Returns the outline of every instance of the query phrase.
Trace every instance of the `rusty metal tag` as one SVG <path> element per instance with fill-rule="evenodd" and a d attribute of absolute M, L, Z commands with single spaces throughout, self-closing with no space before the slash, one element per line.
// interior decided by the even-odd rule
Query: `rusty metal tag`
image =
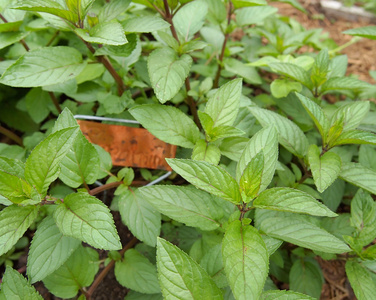
<path fill-rule="evenodd" d="M 77 120 L 82 132 L 91 143 L 97 144 L 110 153 L 112 160 L 114 166 L 123 166 L 166 170 L 171 171 L 170 166 L 166 163 L 165 158 L 174 158 L 176 153 L 176 146 L 164 142 L 158 139 L 145 129 L 130 127 L 119 125 L 111 125 L 89 121 Z"/>

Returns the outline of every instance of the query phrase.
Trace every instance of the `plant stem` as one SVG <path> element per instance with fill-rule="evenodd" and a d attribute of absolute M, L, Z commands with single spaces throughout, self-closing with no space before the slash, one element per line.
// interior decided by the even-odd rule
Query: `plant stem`
<path fill-rule="evenodd" d="M 6 136 L 10 139 L 12 140 L 21 146 L 23 146 L 23 142 L 21 138 L 11 131 L 0 125 L 0 133 Z"/>
<path fill-rule="evenodd" d="M 219 84 L 219 80 L 221 72 L 223 68 L 223 66 L 222 65 L 225 51 L 227 42 L 229 37 L 229 33 L 227 31 L 228 26 L 230 25 L 232 12 L 233 8 L 233 4 L 232 4 L 231 0 L 229 0 L 229 4 L 227 18 L 227 27 L 225 31 L 225 36 L 221 51 L 219 58 L 219 62 L 217 72 L 214 80 L 213 87 L 214 88 L 218 88 Z"/>
<path fill-rule="evenodd" d="M 119 186 L 124 182 L 121 181 L 116 181 L 118 182 L 113 182 L 106 184 L 103 185 L 95 188 L 89 191 L 89 194 L 93 196 L 102 192 L 109 189 L 115 188 Z"/>
<path fill-rule="evenodd" d="M 51 38 L 46 45 L 46 47 L 49 47 L 58 35 L 59 35 L 60 31 L 58 29 Z"/>
<path fill-rule="evenodd" d="M 104 66 L 109 72 L 114 79 L 117 85 L 118 95 L 121 96 L 124 92 L 126 89 L 126 87 L 122 79 L 119 74 L 118 74 L 109 60 L 106 56 L 96 56 L 97 60 L 104 65 Z M 91 53 L 94 54 L 95 50 L 91 44 L 83 40 L 82 40 Z"/>
<path fill-rule="evenodd" d="M 53 92 L 49 91 L 51 92 L 48 92 L 49 95 L 52 100 L 53 103 L 59 114 L 63 111 L 62 110 L 59 104 L 58 100 Z"/>
<path fill-rule="evenodd" d="M 96 289 L 108 273 L 114 266 L 116 261 L 112 260 L 100 273 L 96 278 L 93 283 L 90 287 L 85 296 L 89 300 Z M 120 253 L 121 257 L 123 257 L 124 253 L 129 249 L 133 247 L 138 241 L 137 238 L 133 237 L 131 241 L 127 243 L 119 253 Z"/>

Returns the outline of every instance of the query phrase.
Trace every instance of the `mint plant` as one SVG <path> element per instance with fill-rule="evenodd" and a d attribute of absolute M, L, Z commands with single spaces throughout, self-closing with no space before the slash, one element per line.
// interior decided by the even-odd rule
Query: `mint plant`
<path fill-rule="evenodd" d="M 42 299 L 32 285 L 40 280 L 53 295 L 62 298 L 90 299 L 107 272 L 113 269 L 118 282 L 129 290 L 125 299 L 319 299 L 324 277 L 317 259 L 346 261 L 346 275 L 358 299 L 371 299 L 375 293 L 375 238 L 376 150 L 375 104 L 363 99 L 373 93 L 374 86 L 346 75 L 347 57 L 337 53 L 347 45 L 337 45 L 318 30 L 306 30 L 295 20 L 277 15 L 277 9 L 260 0 L 128 1 L 11 0 L 0 3 L 0 52 L 3 59 L 0 63 L 0 132 L 6 137 L 0 145 L 0 261 L 7 265 L 2 279 L 0 299 L 26 298 Z M 113 166 L 110 155 L 100 146 L 91 144 L 80 131 L 74 114 L 134 119 L 160 140 L 178 146 L 177 158 L 166 159 L 174 173 L 170 176 L 162 171 Z M 28 247 L 26 278 L 11 267 L 10 261 L 17 258 L 19 246 Z M 112 214 L 119 211 L 122 222 L 134 236 L 122 245 Z M 370 28 L 353 30 L 349 34 L 373 36 Z M 276 282 L 289 283 L 290 290 L 278 290 Z M 109 202 L 100 200 L 97 195 L 108 190 Z M 100 261 L 97 249 L 106 250 L 107 256 Z M 327 102 L 327 93 L 343 101 Z M 164 181 L 154 186 L 154 180 L 163 174 Z M 289 1 L 292 6 L 304 11 L 297 1 Z M 302 46 L 311 48 L 312 53 L 301 53 Z M 30 246 L 26 246 L 27 236 L 32 237 Z"/>

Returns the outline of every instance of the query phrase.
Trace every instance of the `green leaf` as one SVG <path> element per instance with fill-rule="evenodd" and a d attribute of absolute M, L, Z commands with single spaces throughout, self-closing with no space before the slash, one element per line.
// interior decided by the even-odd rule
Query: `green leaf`
<path fill-rule="evenodd" d="M 355 78 L 349 77 L 332 77 L 334 78 L 329 78 L 321 87 L 320 93 L 323 94 L 334 90 L 338 90 L 340 91 L 345 90 L 349 90 L 355 92 L 361 92 L 372 87 L 372 85 L 368 83 Z"/>
<path fill-rule="evenodd" d="M 36 146 L 28 158 L 25 165 L 25 178 L 27 182 L 34 186 L 41 195 L 45 196 L 49 186 L 59 175 L 59 165 L 69 150 L 73 142 L 79 131 L 78 127 L 68 127 L 70 128 L 63 129 L 52 134 Z"/>
<path fill-rule="evenodd" d="M 237 59 L 229 57 L 224 59 L 223 64 L 224 62 L 224 68 L 225 70 L 235 74 L 244 79 L 246 83 L 255 84 L 259 85 L 262 84 L 262 80 L 255 67 L 250 66 Z"/>
<path fill-rule="evenodd" d="M 179 57 L 177 53 L 172 49 L 167 47 L 163 47 L 155 50 L 148 56 L 148 71 L 151 83 L 157 98 L 162 104 L 171 99 L 178 93 L 188 75 L 192 62 L 191 56 L 184 54 Z"/>
<path fill-rule="evenodd" d="M 99 257 L 98 252 L 91 248 L 80 245 L 79 246 L 62 266 L 53 273 L 44 279 L 43 282 L 47 289 L 56 296 L 65 299 L 74 297 L 78 292 L 81 289 L 88 286 L 92 283 L 99 268 Z"/>
<path fill-rule="evenodd" d="M 368 191 L 373 194 L 376 194 L 376 171 L 374 171 L 357 163 L 343 163 L 341 171 L 339 175 L 340 178 L 352 184 L 362 188 Z"/>
<path fill-rule="evenodd" d="M 324 280 L 320 265 L 312 258 L 306 258 L 302 259 L 297 259 L 292 266 L 289 274 L 290 288 L 291 290 L 299 292 L 310 295 L 316 299 L 320 298 L 322 288 Z"/>
<path fill-rule="evenodd" d="M 21 274 L 17 271 L 8 266 L 4 274 L 2 283 L 1 288 L 1 293 L 5 299 L 14 300 L 20 299 L 20 300 L 24 299 L 31 300 L 43 300 L 40 294 L 36 291 L 34 287 L 29 284 L 26 278 Z"/>
<path fill-rule="evenodd" d="M 93 43 L 109 45 L 116 46 L 125 44 L 128 42 L 125 35 L 124 30 L 120 23 L 116 21 L 112 21 L 110 22 L 106 22 L 97 24 L 89 30 L 85 30 L 80 28 L 76 28 L 75 31 L 76 34 L 85 41 L 89 43 Z"/>
<path fill-rule="evenodd" d="M 50 133 L 54 133 L 60 130 L 70 128 L 76 127 L 78 128 L 79 126 L 74 116 L 68 108 L 64 108 L 62 112 L 59 115 L 52 129 L 52 132 Z"/>
<path fill-rule="evenodd" d="M 193 1 L 180 8 L 174 16 L 172 20 L 177 32 L 181 37 L 180 39 L 182 42 L 191 40 L 193 38 L 194 34 L 198 32 L 202 27 L 204 23 L 208 10 L 208 6 L 206 2 L 202 1 Z"/>
<path fill-rule="evenodd" d="M 128 189 L 120 195 L 119 204 L 119 210 L 123 222 L 136 237 L 148 245 L 153 247 L 156 245 L 157 239 L 160 233 L 161 223 L 161 218 L 160 213 L 145 200 L 141 195 L 138 189 Z"/>
<path fill-rule="evenodd" d="M 197 227 L 203 230 L 214 230 L 220 226 L 219 220 L 223 215 L 223 211 L 218 205 L 213 196 L 205 192 L 199 190 L 191 186 L 176 186 L 165 185 L 161 186 L 155 186 L 145 187 L 140 189 L 141 194 L 145 197 L 150 204 L 161 213 L 175 220 L 183 223 L 188 226 Z"/>
<path fill-rule="evenodd" d="M 355 195 L 351 202 L 351 224 L 356 228 L 357 232 L 355 239 L 363 246 L 365 246 L 372 242 L 376 237 L 376 205 L 374 201 L 370 195 L 361 189 L 359 189 Z"/>
<path fill-rule="evenodd" d="M 34 283 L 45 278 L 59 268 L 70 256 L 77 248 L 80 244 L 80 240 L 65 236 L 59 231 L 52 216 L 48 216 L 39 225 L 37 231 L 36 231 L 31 244 L 28 256 L 27 267 L 27 274 L 32 283 Z"/>
<path fill-rule="evenodd" d="M 65 0 L 65 2 L 69 10 L 70 11 L 79 16 L 81 20 L 84 20 L 86 16 L 87 13 L 93 4 L 95 0 Z"/>
<path fill-rule="evenodd" d="M 214 128 L 212 128 L 212 130 L 206 133 L 210 136 L 210 141 L 213 142 L 219 139 L 235 136 L 240 136 L 245 134 L 245 132 L 235 127 L 231 126 L 223 125 L 221 125 Z"/>
<path fill-rule="evenodd" d="M 97 151 L 93 145 L 86 139 L 84 135 L 80 132 L 77 137 L 73 145 L 60 164 L 61 170 L 59 177 L 65 184 L 71 187 L 75 188 L 79 187 L 83 183 L 89 184 L 93 184 L 97 180 L 99 171 L 100 164 L 100 160 L 99 155 Z"/>
<path fill-rule="evenodd" d="M 240 102 L 242 83 L 242 79 L 236 79 L 229 82 L 222 86 L 216 91 L 214 95 L 210 97 L 205 108 L 205 112 L 211 117 L 214 122 L 213 124 L 213 128 L 222 125 L 226 125 L 230 126 L 233 125 L 238 113 Z"/>
<path fill-rule="evenodd" d="M 8 157 L 0 156 L 0 170 L 12 175 L 16 176 L 22 179 L 24 179 L 24 167 L 25 169 L 24 163 L 17 159 L 13 159 Z"/>
<path fill-rule="evenodd" d="M 266 190 L 260 194 L 257 198 L 253 203 L 255 207 L 274 210 L 307 214 L 315 216 L 321 216 L 334 217 L 338 215 L 330 210 L 324 205 L 308 194 L 302 191 L 290 188 L 282 187 L 277 187 Z"/>
<path fill-rule="evenodd" d="M 2 49 L 20 41 L 20 40 L 25 38 L 28 34 L 27 32 L 2 32 L 0 36 L 0 49 Z"/>
<path fill-rule="evenodd" d="M 364 37 L 369 39 L 376 40 L 376 26 L 367 26 L 365 27 L 361 27 L 355 28 L 348 30 L 344 31 L 343 33 L 348 35 Z"/>
<path fill-rule="evenodd" d="M 156 294 L 161 292 L 158 281 L 157 272 L 156 266 L 151 263 L 146 257 L 140 254 L 136 249 L 130 249 L 125 252 L 123 260 L 116 262 L 114 271 L 117 281 L 123 286 L 141 293 L 150 294 Z"/>
<path fill-rule="evenodd" d="M 323 143 L 325 143 L 325 140 L 329 130 L 329 121 L 327 117 L 324 113 L 320 106 L 310 99 L 298 93 L 296 93 L 296 94 L 298 98 L 309 115 L 314 122 L 321 135 L 323 139 Z"/>
<path fill-rule="evenodd" d="M 270 290 L 262 293 L 260 300 L 315 300 L 315 298 L 299 293 L 293 291 L 279 290 L 278 291 L 274 290 Z M 282 1 L 280 2 L 284 2 L 286 1 Z"/>
<path fill-rule="evenodd" d="M 256 227 L 261 231 L 272 237 L 283 240 L 296 245 L 317 251 L 320 251 L 330 253 L 340 253 L 349 252 L 350 248 L 343 242 L 317 225 L 315 223 L 316 218 L 306 215 L 302 215 L 291 213 L 257 209 L 255 217 L 256 221 Z"/>
<path fill-rule="evenodd" d="M 74 78 L 82 71 L 85 65 L 82 61 L 82 56 L 80 52 L 74 48 L 63 46 L 58 46 L 54 47 L 49 47 L 32 50 L 26 53 L 22 56 L 4 72 L 0 80 L 1 84 L 17 87 L 32 87 L 45 86 L 64 82 Z"/>
<path fill-rule="evenodd" d="M 243 7 L 256 6 L 267 5 L 268 3 L 264 0 L 234 0 L 233 3 L 235 9 L 241 8 Z"/>
<path fill-rule="evenodd" d="M 143 33 L 154 32 L 160 30 L 168 29 L 171 25 L 160 17 L 154 16 L 139 16 L 137 17 L 129 18 L 122 22 L 123 29 L 125 32 L 134 33 Z"/>
<path fill-rule="evenodd" d="M 346 274 L 348 278 L 356 296 L 357 300 L 369 300 L 374 298 L 376 291 L 376 285 L 373 279 L 374 275 L 368 270 L 361 265 L 355 260 L 348 260 L 345 267 L 346 269 Z"/>
<path fill-rule="evenodd" d="M 103 202 L 94 197 L 82 192 L 70 194 L 65 198 L 63 203 L 59 204 L 54 213 L 54 217 L 56 224 L 63 235 L 73 237 L 83 241 L 98 249 L 113 250 L 117 250 L 121 249 L 121 244 L 114 223 L 112 216 L 107 206 L 103 204 Z"/>
<path fill-rule="evenodd" d="M 189 256 L 181 250 L 164 239 L 158 238 L 157 247 L 157 259 L 158 275 L 161 288 L 164 299 L 223 299 L 222 291 L 216 286 L 214 282 L 202 267 Z"/>
<path fill-rule="evenodd" d="M 273 126 L 269 126 L 262 129 L 255 134 L 250 140 L 246 146 L 238 163 L 236 171 L 236 177 L 239 183 L 242 176 L 250 162 L 262 151 L 263 155 L 263 164 L 260 176 L 261 176 L 261 180 L 260 185 L 255 195 L 265 190 L 270 183 L 274 175 L 275 170 L 278 158 L 278 136 L 277 132 Z M 261 170 L 253 170 L 258 173 Z M 249 176 L 253 176 L 253 174 L 248 174 Z"/>
<path fill-rule="evenodd" d="M 222 168 L 206 162 L 196 161 L 184 159 L 166 159 L 171 168 L 189 182 L 199 188 L 233 203 L 237 204 L 241 203 L 241 198 L 238 185 L 233 177 Z"/>
<path fill-rule="evenodd" d="M 236 14 L 236 21 L 238 25 L 238 26 L 242 27 L 243 26 L 257 24 L 261 23 L 268 17 L 276 13 L 278 10 L 277 8 L 270 6 L 254 6 L 252 7 L 248 7 L 240 9 L 235 12 Z M 256 3 L 261 1 L 240 1 L 243 2 L 252 2 Z M 234 4 L 235 8 L 237 6 L 236 2 L 240 2 L 238 1 L 237 0 Z M 264 5 L 263 0 L 260 5 Z"/>
<path fill-rule="evenodd" d="M 249 107 L 249 109 L 263 127 L 270 125 L 274 125 L 278 132 L 279 142 L 283 146 L 289 151 L 293 154 L 299 157 L 303 157 L 306 155 L 308 148 L 308 141 L 302 130 L 294 123 L 286 118 L 274 112 L 256 107 Z"/>
<path fill-rule="evenodd" d="M 328 50 L 326 49 L 322 49 L 317 56 L 315 60 L 315 62 L 311 70 L 311 80 L 316 88 L 320 86 L 327 80 L 327 76 L 329 71 L 329 57 Z"/>
<path fill-rule="evenodd" d="M 272 71 L 291 79 L 295 80 L 302 84 L 310 89 L 311 87 L 312 89 L 312 83 L 308 72 L 303 68 L 298 65 L 292 63 L 282 62 L 280 63 L 270 63 L 269 66 L 272 70 Z"/>
<path fill-rule="evenodd" d="M 233 293 L 236 299 L 259 299 L 263 289 L 268 272 L 268 252 L 261 236 L 257 229 L 250 225 L 243 225 L 239 219 L 228 225 L 222 244 L 222 254 L 225 272 Z"/>
<path fill-rule="evenodd" d="M 198 140 L 198 141 L 195 146 L 192 153 L 192 157 L 191 157 L 193 160 L 204 161 L 208 162 L 216 166 L 219 162 L 221 154 L 219 149 L 216 145 L 210 144 L 209 144 L 204 140 Z"/>
<path fill-rule="evenodd" d="M 313 143 L 308 150 L 308 159 L 313 177 L 317 190 L 321 193 L 325 190 L 337 179 L 341 169 L 342 162 L 340 157 L 336 153 L 332 152 L 327 152 L 322 155 L 321 156 L 319 148 L 315 145 Z"/>
<path fill-rule="evenodd" d="M 203 1 L 207 3 L 208 9 L 207 19 L 208 19 L 210 23 L 212 23 L 216 25 L 220 25 L 222 22 L 226 20 L 227 13 L 225 4 L 220 0 L 205 0 Z"/>
<path fill-rule="evenodd" d="M 108 2 L 104 5 L 101 8 L 98 14 L 98 18 L 99 22 L 106 22 L 110 21 L 115 18 L 126 10 L 131 2 L 131 0 L 111 0 L 113 1 Z"/>
<path fill-rule="evenodd" d="M 125 297 L 124 300 L 163 300 L 163 297 L 161 293 L 157 294 L 144 294 L 132 291 L 133 290 L 130 290 Z"/>
<path fill-rule="evenodd" d="M 50 0 L 17 0 L 11 7 L 14 9 L 19 9 L 28 11 L 41 12 L 48 13 L 57 16 L 75 24 L 78 20 L 78 15 L 66 9 L 56 1 Z"/>
<path fill-rule="evenodd" d="M 2 255 L 9 251 L 23 235 L 29 227 L 34 221 L 38 217 L 39 206 L 26 206 L 20 207 L 15 205 L 11 205 L 3 209 L 0 213 L 0 255 Z"/>
<path fill-rule="evenodd" d="M 4 23 L 0 24 L 0 32 L 13 32 L 18 31 L 23 22 L 24 21 L 15 21 L 17 22 L 12 22 Z"/>
<path fill-rule="evenodd" d="M 130 109 L 129 111 L 134 118 L 141 123 L 141 125 L 158 138 L 166 142 L 187 148 L 193 148 L 200 137 L 200 131 L 193 121 L 184 113 L 178 109 L 171 106 L 164 106 L 157 104 L 149 104 L 147 105 L 137 106 Z"/>
<path fill-rule="evenodd" d="M 228 286 L 228 282 L 225 274 L 224 271 L 222 256 L 222 249 L 221 244 L 217 244 L 217 245 L 211 248 L 202 258 L 200 262 L 200 265 L 204 268 L 214 281 L 219 288 L 222 288 Z"/>
<path fill-rule="evenodd" d="M 260 152 L 255 155 L 250 161 L 244 171 L 240 178 L 239 183 L 242 195 L 244 193 L 246 197 L 250 200 L 254 199 L 259 193 L 263 178 L 264 172 L 264 154 L 261 149 Z M 244 202 L 244 197 L 243 200 Z"/>
<path fill-rule="evenodd" d="M 322 202 L 329 208 L 333 211 L 335 212 L 340 204 L 343 198 L 345 187 L 345 183 L 343 180 L 337 179 L 337 180 L 333 182 L 333 184 L 326 189 L 321 195 L 322 199 Z"/>
<path fill-rule="evenodd" d="M 369 101 L 356 101 L 339 107 L 334 113 L 331 119 L 331 125 L 333 125 L 339 120 L 343 117 L 343 131 L 348 131 L 357 128 L 368 113 L 370 109 L 370 105 Z"/>
<path fill-rule="evenodd" d="M 219 147 L 221 154 L 235 161 L 239 161 L 240 158 L 245 148 L 249 141 L 249 138 L 241 137 L 229 137 L 231 138 L 227 138 L 223 139 Z"/>
<path fill-rule="evenodd" d="M 301 11 L 302 12 L 307 14 L 307 12 L 304 8 L 300 3 L 298 0 L 277 0 L 278 2 L 287 3 L 294 7 L 295 8 Z M 276 0 L 272 0 L 274 1 Z M 288 299 L 290 299 L 289 297 Z M 305 297 L 304 299 L 306 299 Z"/>
<path fill-rule="evenodd" d="M 27 94 L 25 98 L 25 102 L 27 110 L 29 114 L 33 121 L 37 123 L 41 123 L 50 113 L 49 105 L 51 102 L 51 98 L 48 93 L 44 91 L 40 88 L 32 88 Z"/>
<path fill-rule="evenodd" d="M 295 82 L 288 79 L 277 79 L 272 82 L 272 83 L 270 87 L 272 95 L 277 98 L 280 98 L 287 97 L 290 92 L 295 91 L 299 92 L 302 90 L 302 86 L 299 82 Z"/>
<path fill-rule="evenodd" d="M 138 36 L 133 33 L 126 35 L 127 43 L 119 46 L 115 46 L 105 45 L 103 47 L 96 49 L 94 56 L 106 55 L 113 56 L 125 57 L 129 57 L 136 48 L 138 43 Z M 90 72 L 89 74 L 85 73 L 85 68 L 80 75 L 84 75 L 86 79 L 89 76 L 93 76 Z M 102 70 L 98 67 L 101 66 L 104 68 L 102 64 L 97 64 L 93 66 L 98 66 L 94 69 L 100 71 Z M 78 81 L 81 78 L 79 77 L 75 79 Z M 90 66 L 92 65 L 87 65 Z"/>
<path fill-rule="evenodd" d="M 338 137 L 331 142 L 330 145 L 332 147 L 340 145 L 349 144 L 369 144 L 376 145 L 376 135 L 370 132 L 358 130 L 352 130 L 345 132 L 341 133 Z"/>

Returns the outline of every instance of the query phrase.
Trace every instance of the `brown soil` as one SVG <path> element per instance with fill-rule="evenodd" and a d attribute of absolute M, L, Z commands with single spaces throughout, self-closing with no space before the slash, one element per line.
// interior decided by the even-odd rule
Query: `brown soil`
<path fill-rule="evenodd" d="M 351 40 L 353 37 L 342 33 L 343 31 L 354 28 L 375 25 L 361 20 L 354 22 L 341 19 L 336 19 L 332 17 L 327 17 L 319 4 L 318 0 L 300 0 L 299 2 L 304 6 L 308 13 L 307 15 L 287 4 L 275 2 L 269 3 L 279 9 L 279 14 L 292 17 L 301 23 L 306 29 L 321 28 L 340 46 Z M 376 41 L 367 39 L 363 39 L 358 42 L 342 50 L 341 53 L 347 55 L 349 63 L 347 73 L 359 76 L 359 79 L 372 83 L 376 83 L 369 74 L 369 70 L 376 70 L 376 57 L 375 53 L 376 49 Z"/>

